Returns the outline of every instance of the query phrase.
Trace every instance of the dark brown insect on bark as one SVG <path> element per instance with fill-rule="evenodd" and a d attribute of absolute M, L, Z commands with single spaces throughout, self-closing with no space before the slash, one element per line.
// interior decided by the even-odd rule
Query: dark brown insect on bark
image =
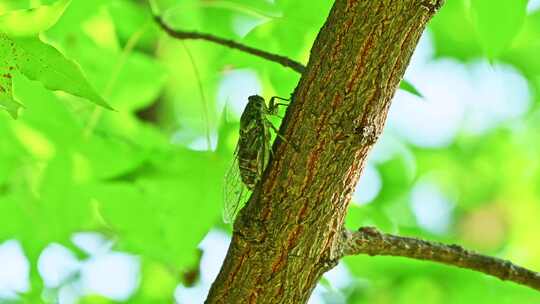
<path fill-rule="evenodd" d="M 238 147 L 238 160 L 240 168 L 240 175 L 244 184 L 252 191 L 260 179 L 269 159 L 270 139 L 270 135 L 265 116 L 269 114 L 269 110 L 263 98 L 257 95 L 249 96 L 248 102 L 240 119 L 240 125 Z"/>

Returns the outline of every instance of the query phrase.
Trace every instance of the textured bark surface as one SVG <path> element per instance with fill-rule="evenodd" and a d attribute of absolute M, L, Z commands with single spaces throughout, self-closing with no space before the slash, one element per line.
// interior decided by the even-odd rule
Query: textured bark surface
<path fill-rule="evenodd" d="M 295 146 L 278 141 L 274 146 L 274 157 L 266 171 L 262 183 L 255 190 L 248 204 L 241 212 L 235 223 L 233 238 L 224 264 L 208 295 L 207 303 L 306 303 L 322 274 L 335 266 L 341 256 L 344 244 L 343 223 L 347 207 L 368 153 L 383 129 L 390 103 L 425 25 L 441 4 L 442 0 L 348 0 L 336 0 L 334 5 L 312 48 L 310 60 L 294 94 L 280 131 Z"/>

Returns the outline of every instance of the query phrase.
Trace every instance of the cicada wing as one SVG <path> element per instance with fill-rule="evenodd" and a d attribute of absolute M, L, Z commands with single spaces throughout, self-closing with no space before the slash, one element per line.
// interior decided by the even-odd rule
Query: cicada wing
<path fill-rule="evenodd" d="M 223 190 L 223 221 L 226 223 L 232 223 L 238 212 L 247 199 L 250 192 L 241 180 L 238 158 L 238 146 L 235 151 L 232 163 L 225 175 Z"/>

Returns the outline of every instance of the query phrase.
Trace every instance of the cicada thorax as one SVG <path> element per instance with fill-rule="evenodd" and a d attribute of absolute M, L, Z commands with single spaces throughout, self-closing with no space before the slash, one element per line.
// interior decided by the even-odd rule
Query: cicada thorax
<path fill-rule="evenodd" d="M 248 189 L 253 190 L 260 179 L 267 164 L 269 159 L 270 149 L 270 133 L 267 124 L 265 115 L 268 113 L 268 109 L 263 98 L 257 95 L 249 97 L 248 103 L 240 119 L 240 128 L 238 146 L 238 161 L 241 179 Z"/>

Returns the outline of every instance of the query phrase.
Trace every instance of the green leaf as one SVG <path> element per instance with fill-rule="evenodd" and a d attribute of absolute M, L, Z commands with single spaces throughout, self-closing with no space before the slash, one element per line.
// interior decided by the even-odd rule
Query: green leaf
<path fill-rule="evenodd" d="M 4 109 L 6 111 L 15 119 L 18 117 L 18 111 L 22 106 L 22 105 L 10 97 L 12 92 L 11 91 L 11 84 L 9 83 L 4 83 L 4 82 L 0 80 L 0 109 Z"/>
<path fill-rule="evenodd" d="M 0 15 L 0 32 L 3 32 L 11 36 L 23 36 L 34 35 L 47 29 L 55 24 L 69 4 L 71 0 L 60 0 L 50 5 L 44 5 L 34 8 L 12 11 L 8 13 Z"/>
<path fill-rule="evenodd" d="M 39 202 L 36 202 L 37 207 L 35 216 L 38 218 L 33 222 L 43 224 L 42 232 L 43 238 L 59 242 L 69 242 L 69 238 L 73 232 L 82 230 L 85 223 L 91 222 L 92 207 L 86 189 L 77 183 L 76 179 L 77 169 L 73 153 L 58 152 L 53 159 L 49 161 L 43 174 L 43 179 L 38 188 L 39 194 Z"/>
<path fill-rule="evenodd" d="M 400 82 L 399 88 L 416 96 L 422 98 L 424 97 L 417 89 L 413 84 L 408 81 L 404 79 Z"/>
<path fill-rule="evenodd" d="M 170 295 L 175 293 L 173 292 L 178 285 L 178 278 L 175 273 L 170 271 L 165 264 L 157 263 L 143 259 L 142 262 L 142 268 L 140 288 L 137 293 L 130 299 L 130 303 L 166 303 L 170 299 Z"/>
<path fill-rule="evenodd" d="M 108 8 L 116 29 L 116 33 L 121 43 L 129 41 L 132 36 L 142 30 L 138 44 L 137 42 L 138 48 L 152 50 L 158 38 L 161 33 L 161 29 L 156 26 L 149 26 L 154 24 L 152 19 L 153 17 L 150 11 L 146 6 L 142 6 L 138 3 L 130 0 L 118 0 L 109 3 Z"/>
<path fill-rule="evenodd" d="M 6 86 L 10 84 L 14 71 L 17 70 L 29 78 L 41 82 L 47 89 L 64 91 L 76 96 L 82 97 L 108 109 L 112 109 L 88 82 L 79 67 L 72 61 L 68 59 L 54 47 L 43 42 L 38 37 L 23 37 L 11 38 L 4 34 L 0 34 L 0 53 L 5 55 L 3 62 L 5 67 L 1 78 L 9 79 L 5 84 Z M 12 97 L 11 89 L 5 89 L 4 100 Z M 16 116 L 16 108 L 11 101 L 11 107 L 5 107 L 11 110 L 12 116 Z M 10 105 L 9 101 L 4 101 L 5 104 Z"/>
<path fill-rule="evenodd" d="M 210 3 L 205 5 L 204 9 L 211 7 L 216 8 L 220 8 L 231 11 L 240 13 L 249 14 L 260 17 L 273 18 L 281 16 L 282 12 L 278 9 L 277 9 L 275 4 L 269 1 L 263 1 L 241 0 L 229 0 L 227 1 L 213 1 Z"/>
<path fill-rule="evenodd" d="M 487 56 L 491 58 L 496 58 L 509 47 L 513 40 L 520 30 L 523 24 L 526 14 L 527 0 L 471 0 L 471 12 L 476 29 L 481 43 Z"/>
<path fill-rule="evenodd" d="M 433 40 L 435 47 L 434 57 L 450 57 L 463 60 L 468 60 L 482 56 L 482 49 L 476 35 L 475 27 L 472 22 L 471 18 L 464 18 L 464 16 L 470 15 L 470 0 L 453 0 L 446 2 L 440 10 L 429 23 L 429 30 L 432 34 Z"/>
<path fill-rule="evenodd" d="M 116 303 L 111 300 L 103 296 L 94 294 L 92 295 L 87 295 L 81 298 L 78 303 L 83 304 L 111 304 Z"/>
<path fill-rule="evenodd" d="M 89 226 L 92 220 L 92 210 L 89 197 L 85 188 L 74 181 L 76 170 L 72 154 L 58 153 L 51 161 L 47 162 L 44 169 L 29 166 L 29 174 L 42 177 L 35 186 L 26 184 L 17 186 L 13 185 L 7 197 L 0 197 L 0 221 L 3 223 L 0 228 L 0 240 L 12 238 L 18 238 L 22 243 L 26 253 L 32 264 L 35 265 L 40 252 L 51 242 L 57 242 L 68 245 L 72 233 L 83 230 Z M 22 123 L 18 121 L 14 123 Z"/>
<path fill-rule="evenodd" d="M 112 109 L 88 82 L 79 67 L 72 61 L 68 59 L 56 49 L 52 46 L 42 42 L 39 38 L 15 38 L 14 40 L 23 53 L 16 58 L 19 67 L 22 73 L 29 78 L 35 80 L 42 82 L 45 87 L 52 90 L 61 90 L 77 96 L 85 98 L 108 109 Z"/>
<path fill-rule="evenodd" d="M 8 38 L 4 35 L 0 35 L 0 109 L 6 110 L 13 118 L 17 118 L 18 114 L 18 110 L 23 106 L 13 98 L 12 81 L 12 72 L 15 68 L 14 64 L 10 58 L 10 50 L 8 46 L 10 42 Z"/>
<path fill-rule="evenodd" d="M 72 43 L 74 38 L 77 40 L 87 35 L 84 31 L 84 26 L 102 12 L 106 13 L 104 10 L 105 3 L 115 2 L 108 0 L 94 0 L 92 1 L 72 1 L 56 24 L 46 31 L 46 37 L 60 44 L 64 40 L 69 38 Z M 93 29 L 94 33 L 96 30 L 94 27 Z M 61 45 L 65 48 L 67 46 Z"/>
<path fill-rule="evenodd" d="M 212 226 L 219 220 L 221 211 L 220 196 L 221 181 L 225 167 L 223 161 L 214 154 L 187 151 L 182 150 L 176 152 L 173 157 L 167 157 L 162 164 L 156 161 L 155 167 L 162 167 L 159 171 L 146 173 L 143 177 L 137 178 L 135 183 L 112 182 L 99 184 L 91 191 L 103 218 L 109 229 L 118 234 L 118 249 L 139 253 L 153 260 L 161 261 L 178 268 L 187 267 L 195 262 L 197 245 Z M 205 189 L 205 191 L 193 191 L 193 189 Z M 183 240 L 178 242 L 178 236 Z"/>
<path fill-rule="evenodd" d="M 82 133 L 82 128 L 79 123 L 75 114 L 71 113 L 68 109 L 55 94 L 42 86 L 39 82 L 29 80 L 18 73 L 13 79 L 13 94 L 16 100 L 24 104 L 30 111 L 24 111 L 19 121 L 38 131 L 55 145 L 64 149 L 68 149 L 73 146 L 79 147 L 79 139 Z M 47 115 L 42 114 L 47 113 Z"/>
<path fill-rule="evenodd" d="M 305 28 L 320 27 L 323 23 L 334 1 L 328 0 L 323 0 L 311 1 L 308 10 L 305 5 L 302 1 L 290 0 L 277 0 L 275 2 L 276 6 L 282 10 L 285 14 L 284 18 L 297 21 L 303 24 Z"/>
<path fill-rule="evenodd" d="M 128 174 L 140 166 L 150 154 L 142 145 L 140 146 L 126 138 L 112 133 L 97 132 L 90 142 L 82 142 L 79 148 L 82 158 L 87 164 L 92 175 L 96 178 L 102 179 L 113 178 Z"/>
<path fill-rule="evenodd" d="M 19 205 L 20 203 L 17 197 L 10 195 L 6 196 L 0 196 L 0 219 L 2 222 L 2 226 L 0 230 L 0 243 L 6 240 L 10 239 L 19 234 L 22 228 L 22 220 L 24 219 L 24 215 Z"/>

